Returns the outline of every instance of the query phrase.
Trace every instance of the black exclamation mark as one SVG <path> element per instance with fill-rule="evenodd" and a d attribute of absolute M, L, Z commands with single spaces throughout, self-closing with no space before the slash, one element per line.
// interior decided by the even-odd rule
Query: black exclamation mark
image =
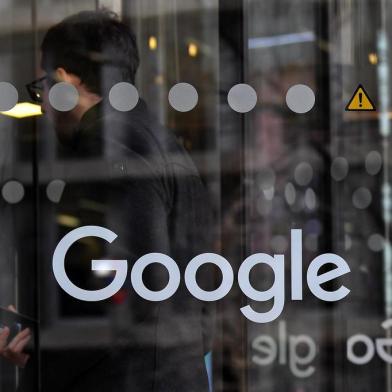
<path fill-rule="evenodd" d="M 359 107 L 362 107 L 362 95 L 363 95 L 360 91 L 359 96 Z"/>

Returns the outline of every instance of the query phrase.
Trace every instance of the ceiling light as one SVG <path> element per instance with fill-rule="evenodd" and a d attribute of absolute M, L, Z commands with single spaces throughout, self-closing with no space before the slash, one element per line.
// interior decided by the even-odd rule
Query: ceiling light
<path fill-rule="evenodd" d="M 266 48 L 285 45 L 291 44 L 295 44 L 307 42 L 312 42 L 316 40 L 316 37 L 313 31 L 304 31 L 306 32 L 284 34 L 280 35 L 268 36 L 263 37 L 251 38 L 248 41 L 248 48 L 251 49 Z"/>
<path fill-rule="evenodd" d="M 5 111 L 1 111 L 0 113 L 7 116 L 16 118 L 20 119 L 21 118 L 36 116 L 39 116 L 43 114 L 40 105 L 34 104 L 27 102 L 23 102 L 15 105 L 11 110 Z"/>

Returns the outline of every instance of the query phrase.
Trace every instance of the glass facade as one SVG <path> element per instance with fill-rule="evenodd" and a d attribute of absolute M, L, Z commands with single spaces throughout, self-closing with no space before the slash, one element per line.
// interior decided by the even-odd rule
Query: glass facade
<path fill-rule="evenodd" d="M 390 52 L 392 3 L 388 0 L 60 0 L 4 0 L 0 5 L 0 139 L 2 235 L 0 241 L 0 392 L 27 391 L 143 391 L 288 392 L 368 390 L 392 391 L 392 287 L 390 151 Z M 233 284 L 213 300 L 201 300 L 190 286 L 188 262 L 205 252 L 207 262 L 193 273 L 204 294 L 223 286 L 232 271 Z M 77 298 L 63 287 L 71 281 L 83 296 L 109 287 L 124 275 L 116 290 L 98 300 Z M 181 282 L 166 299 L 151 299 L 178 276 L 156 254 L 167 255 L 177 266 Z M 252 254 L 260 260 L 248 272 L 248 286 L 243 279 L 244 264 Z M 81 236 L 65 245 L 64 237 L 81 232 Z M 61 278 L 61 251 L 68 283 Z M 155 252 L 150 266 L 144 256 Z"/>

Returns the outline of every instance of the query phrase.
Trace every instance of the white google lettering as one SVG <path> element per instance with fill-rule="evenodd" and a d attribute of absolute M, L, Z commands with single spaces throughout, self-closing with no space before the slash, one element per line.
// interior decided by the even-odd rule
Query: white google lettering
<path fill-rule="evenodd" d="M 285 256 L 280 254 L 272 256 L 264 253 L 257 253 L 246 258 L 239 268 L 238 277 L 238 282 L 241 289 L 248 298 L 254 301 L 266 301 L 273 300 L 273 305 L 270 311 L 262 313 L 257 312 L 249 305 L 242 307 L 241 311 L 248 319 L 257 323 L 266 323 L 274 320 L 279 317 L 283 310 L 285 302 Z M 127 278 L 127 260 L 92 260 L 92 270 L 111 270 L 115 272 L 113 281 L 105 288 L 98 290 L 84 290 L 73 284 L 68 277 L 65 270 L 65 257 L 72 244 L 84 237 L 94 236 L 104 239 L 110 243 L 114 241 L 117 235 L 108 229 L 100 226 L 85 226 L 73 230 L 60 241 L 55 250 L 53 257 L 53 269 L 55 277 L 62 289 L 70 295 L 80 300 L 87 301 L 98 301 L 106 299 L 115 294 L 122 286 Z M 179 269 L 175 261 L 168 256 L 160 253 L 150 253 L 139 258 L 135 263 L 131 271 L 131 282 L 136 293 L 145 299 L 151 301 L 163 301 L 174 295 L 179 286 L 181 278 Z M 193 258 L 187 266 L 185 273 L 185 283 L 190 293 L 197 298 L 203 301 L 215 301 L 224 297 L 231 289 L 234 279 L 233 270 L 229 262 L 221 256 L 213 253 L 204 253 Z M 343 286 L 331 291 L 324 290 L 321 285 L 350 272 L 350 268 L 344 259 L 333 253 L 327 253 L 316 257 L 309 265 L 307 272 L 307 283 L 312 293 L 321 300 L 328 301 L 337 301 L 347 296 L 350 290 Z M 302 300 L 303 296 L 302 269 L 302 230 L 294 228 L 291 232 L 291 300 Z M 161 264 L 169 271 L 169 281 L 164 289 L 157 291 L 149 290 L 144 284 L 142 277 L 144 269 L 149 265 L 156 263 Z M 203 265 L 209 263 L 216 264 L 222 273 L 222 282 L 217 289 L 210 291 L 202 290 L 197 282 L 196 277 L 197 270 Z M 249 276 L 252 268 L 259 264 L 266 265 L 271 268 L 274 274 L 274 281 L 271 287 L 264 291 L 257 290 L 251 285 Z M 319 270 L 326 264 L 333 264 L 337 268 L 319 275 Z"/>

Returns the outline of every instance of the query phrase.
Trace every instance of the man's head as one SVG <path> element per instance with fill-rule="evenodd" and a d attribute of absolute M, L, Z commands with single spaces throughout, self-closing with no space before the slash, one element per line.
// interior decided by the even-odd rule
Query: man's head
<path fill-rule="evenodd" d="M 77 88 L 80 98 L 78 106 L 69 113 L 55 113 L 55 117 L 60 117 L 63 124 L 65 119 L 70 123 L 78 122 L 85 111 L 101 100 L 104 96 L 108 95 L 110 88 L 115 84 L 122 81 L 134 84 L 136 72 L 139 64 L 139 58 L 136 39 L 130 28 L 118 20 L 115 14 L 105 11 L 84 11 L 69 17 L 49 29 L 44 38 L 41 47 L 41 68 L 49 76 L 44 95 L 44 110 L 52 111 L 47 101 L 47 91 L 53 83 L 63 81 L 73 84 Z"/>

